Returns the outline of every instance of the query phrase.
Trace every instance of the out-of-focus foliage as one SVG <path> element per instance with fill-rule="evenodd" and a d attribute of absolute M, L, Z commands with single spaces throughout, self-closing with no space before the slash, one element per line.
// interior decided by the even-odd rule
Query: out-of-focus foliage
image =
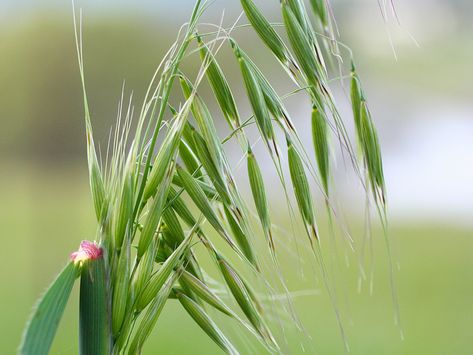
<path fill-rule="evenodd" d="M 0 32 L 0 114 L 3 126 L 0 135 L 0 152 L 33 160 L 59 161 L 83 156 L 85 146 L 80 80 L 74 44 L 74 38 L 71 18 L 65 14 L 57 17 L 39 15 L 26 22 L 21 22 Z M 156 65 L 157 60 L 169 43 L 165 40 L 166 32 L 161 29 L 158 37 L 150 24 L 140 24 L 138 19 L 122 18 L 107 18 L 89 23 L 84 31 L 84 43 L 87 78 L 91 101 L 92 114 L 96 119 L 95 129 L 102 142 L 106 142 L 109 126 L 115 121 L 119 96 L 124 81 L 128 90 L 135 89 L 135 97 L 142 98 L 144 88 Z M 18 141 L 21 136 L 22 142 Z"/>

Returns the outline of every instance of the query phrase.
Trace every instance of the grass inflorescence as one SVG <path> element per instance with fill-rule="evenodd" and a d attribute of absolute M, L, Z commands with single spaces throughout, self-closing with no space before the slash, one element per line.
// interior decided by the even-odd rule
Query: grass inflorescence
<path fill-rule="evenodd" d="M 105 164 L 99 163 L 86 91 L 81 29 L 76 27 L 78 60 L 83 87 L 88 161 L 92 198 L 97 219 L 97 245 L 83 251 L 80 259 L 74 258 L 45 295 L 29 325 L 21 349 L 22 354 L 47 353 L 75 278 L 81 276 L 80 327 L 80 352 L 103 354 L 140 353 L 167 302 L 176 300 L 205 333 L 227 354 L 238 354 L 238 348 L 219 326 L 215 311 L 241 325 L 270 352 L 281 352 L 281 345 L 269 320 L 269 308 L 252 289 L 252 280 L 265 287 L 266 293 L 274 293 L 271 284 L 262 269 L 262 260 L 257 249 L 259 233 L 255 231 L 250 204 L 243 196 L 234 176 L 234 168 L 229 162 L 227 146 L 235 141 L 244 156 L 255 214 L 279 278 L 287 290 L 275 256 L 282 251 L 275 240 L 265 177 L 246 130 L 254 124 L 270 156 L 291 210 L 294 200 L 309 239 L 308 243 L 326 277 L 319 244 L 324 238 L 317 229 L 318 212 L 326 206 L 331 215 L 331 136 L 336 137 L 350 155 L 356 170 L 363 166 L 366 172 L 366 187 L 378 208 L 385 211 L 385 188 L 380 149 L 376 131 L 358 75 L 352 66 L 351 98 L 360 158 L 353 154 L 349 137 L 331 94 L 328 76 L 339 55 L 333 19 L 326 0 L 312 0 L 311 4 L 316 16 L 312 20 L 302 0 L 281 0 L 282 25 L 272 25 L 252 0 L 241 0 L 242 8 L 251 26 L 281 66 L 285 78 L 309 99 L 312 115 L 305 120 L 306 127 L 311 127 L 314 149 L 312 153 L 306 151 L 284 102 L 263 72 L 231 35 L 237 25 L 228 30 L 218 25 L 215 33 L 199 32 L 199 19 L 208 5 L 206 1 L 197 0 L 188 24 L 182 27 L 175 42 L 166 54 L 153 77 L 140 112 L 136 115 L 131 104 L 124 110 L 122 98 L 118 123 Z M 244 121 L 239 113 L 239 102 L 217 57 L 222 45 L 232 49 L 252 115 Z M 213 114 L 199 88 L 204 78 L 209 82 L 214 98 L 232 134 L 220 138 Z M 202 63 L 197 73 L 185 73 L 181 64 L 186 57 L 194 55 Z M 318 183 L 326 204 L 317 209 L 311 178 Z M 226 297 L 220 297 L 216 283 L 227 290 Z M 282 311 L 297 317 L 290 303 Z M 276 27 L 282 27 L 288 39 L 286 44 Z M 326 35 L 320 37 L 315 29 L 322 29 Z M 280 144 L 278 132 L 287 140 Z M 53 312 L 49 309 L 53 303 L 59 305 Z M 174 89 L 180 85 L 181 95 Z M 213 272 L 218 280 L 209 277 Z"/>

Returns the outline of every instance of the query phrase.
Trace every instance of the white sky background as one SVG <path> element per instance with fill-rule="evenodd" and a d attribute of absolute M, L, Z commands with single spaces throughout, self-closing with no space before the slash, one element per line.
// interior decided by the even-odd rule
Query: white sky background
<path fill-rule="evenodd" d="M 385 149 L 385 171 L 392 213 L 402 218 L 425 217 L 432 217 L 438 220 L 457 220 L 473 226 L 473 107 L 456 107 L 456 111 L 452 112 L 451 107 L 439 105 L 429 109 L 421 108 L 412 111 L 411 123 L 399 132 L 399 143 Z M 419 115 L 423 116 L 423 120 L 416 119 Z"/>

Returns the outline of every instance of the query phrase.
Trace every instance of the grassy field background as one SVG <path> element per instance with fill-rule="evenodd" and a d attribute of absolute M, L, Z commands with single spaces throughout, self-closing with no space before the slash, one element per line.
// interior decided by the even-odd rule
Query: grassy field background
<path fill-rule="evenodd" d="M 471 352 L 473 335 L 472 318 L 473 284 L 471 280 L 473 240 L 471 230 L 446 225 L 397 223 L 390 227 L 391 234 L 396 238 L 400 268 L 396 273 L 400 310 L 405 339 L 401 340 L 399 332 L 393 321 L 393 309 L 387 275 L 387 260 L 382 235 L 375 234 L 376 269 L 372 296 L 365 286 L 360 294 L 356 290 L 356 267 L 347 268 L 340 280 L 340 302 L 350 346 L 353 354 L 467 354 Z M 0 310 L 1 316 L 2 353 L 12 354 L 18 345 L 24 325 L 34 301 L 66 261 L 69 252 L 75 249 L 80 240 L 94 234 L 94 224 L 85 168 L 75 169 L 50 170 L 15 167 L 9 175 L 3 175 L 0 185 L 1 206 L 0 219 L 3 236 L 15 236 L 2 239 L 1 297 Z M 201 354 L 218 353 L 218 349 L 172 300 L 166 307 L 163 316 L 148 345 L 148 353 L 175 354 Z M 343 353 L 343 342 L 339 333 L 332 308 L 323 288 L 319 286 L 320 294 L 295 298 L 295 304 L 308 331 L 314 338 L 309 341 L 320 354 Z M 51 354 L 71 354 L 77 351 L 78 332 L 77 325 L 77 287 L 73 302 L 69 305 Z M 313 288 L 311 274 L 306 274 L 304 279 L 296 275 L 288 282 L 292 290 Z M 301 338 L 295 331 L 287 334 L 290 353 L 303 353 L 298 344 Z M 236 331 L 233 324 L 220 317 L 223 325 L 238 340 L 242 330 Z M 295 265 L 283 265 L 289 269 Z"/>

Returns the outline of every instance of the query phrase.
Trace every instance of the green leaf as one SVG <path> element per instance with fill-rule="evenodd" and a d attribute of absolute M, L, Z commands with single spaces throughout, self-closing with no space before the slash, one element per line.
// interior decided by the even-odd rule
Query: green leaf
<path fill-rule="evenodd" d="M 26 355 L 31 354 L 40 355 L 48 353 L 66 305 L 73 286 L 75 281 L 78 276 L 78 268 L 71 262 L 65 267 L 48 289 L 39 302 L 37 307 L 30 321 L 24 334 L 20 348 L 20 354 Z"/>

